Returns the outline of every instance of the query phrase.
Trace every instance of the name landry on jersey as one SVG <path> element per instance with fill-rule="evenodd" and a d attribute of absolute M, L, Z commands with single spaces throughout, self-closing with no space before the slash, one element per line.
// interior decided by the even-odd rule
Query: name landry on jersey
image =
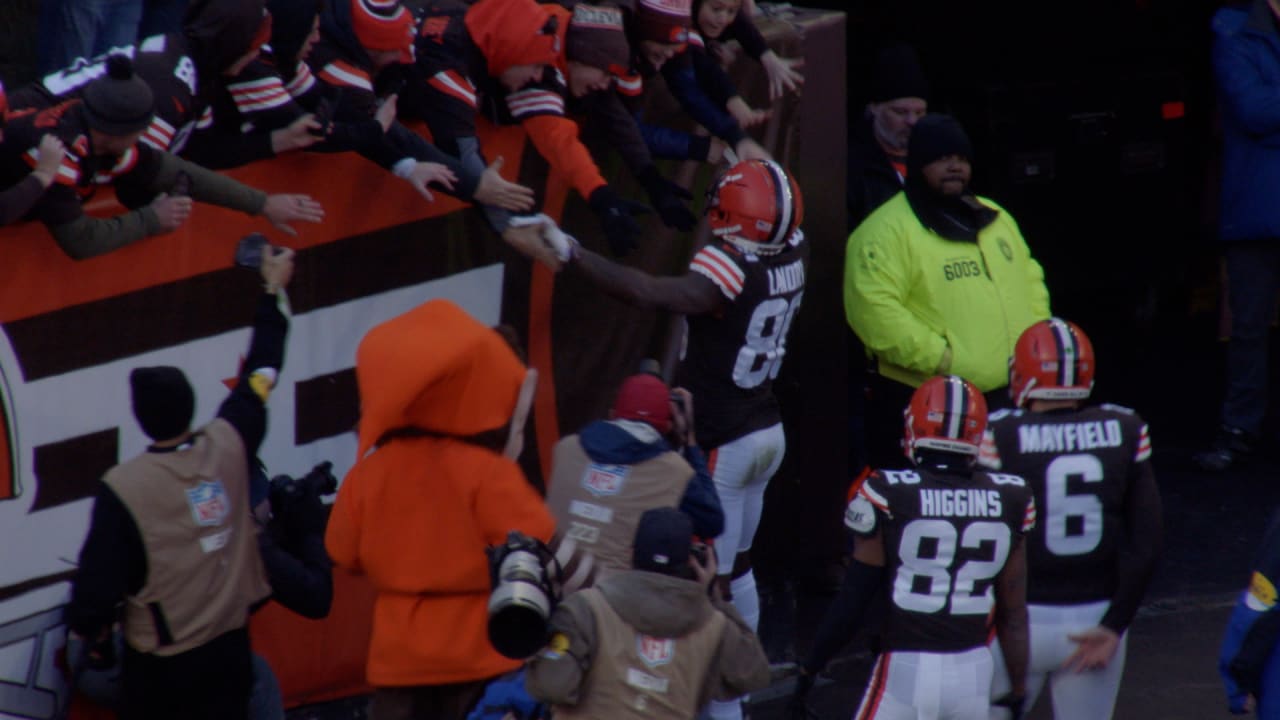
<path fill-rule="evenodd" d="M 1110 420 L 1068 424 L 1023 425 L 1018 428 L 1019 448 L 1021 453 L 1060 453 L 1122 446 L 1123 440 L 1122 428 L 1119 420 Z"/>
<path fill-rule="evenodd" d="M 805 271 L 803 261 L 799 260 L 784 266 L 768 269 L 769 291 L 770 295 L 774 296 L 794 291 L 803 288 L 805 283 Z"/>

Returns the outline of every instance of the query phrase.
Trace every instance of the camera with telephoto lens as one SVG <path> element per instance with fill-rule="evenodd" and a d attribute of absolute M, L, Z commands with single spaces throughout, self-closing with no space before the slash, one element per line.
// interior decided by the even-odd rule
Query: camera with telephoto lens
<path fill-rule="evenodd" d="M 488 603 L 488 636 L 493 648 L 505 657 L 523 660 L 538 652 L 547 641 L 550 616 L 559 598 L 560 582 L 560 568 L 549 548 L 543 543 L 518 531 L 510 531 L 505 543 L 487 548 L 493 590 Z"/>

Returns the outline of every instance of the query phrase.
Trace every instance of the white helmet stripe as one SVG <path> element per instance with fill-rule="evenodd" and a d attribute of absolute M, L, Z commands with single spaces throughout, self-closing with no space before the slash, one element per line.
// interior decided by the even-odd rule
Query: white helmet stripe
<path fill-rule="evenodd" d="M 962 422 L 965 416 L 967 407 L 964 382 L 952 375 L 947 382 L 948 388 L 947 409 L 946 416 L 947 420 L 946 437 L 957 439 L 961 437 Z"/>
<path fill-rule="evenodd" d="M 775 187 L 775 202 L 776 206 L 775 223 L 768 244 L 781 245 L 786 241 L 789 229 L 792 223 L 794 208 L 794 199 L 792 195 L 790 183 L 786 173 L 774 160 L 764 160 L 763 162 L 772 175 Z"/>
<path fill-rule="evenodd" d="M 1078 352 L 1074 336 L 1067 324 L 1058 318 L 1051 318 L 1049 322 L 1054 332 L 1057 341 L 1059 361 L 1058 376 L 1060 387 L 1070 387 L 1076 385 L 1076 373 Z"/>

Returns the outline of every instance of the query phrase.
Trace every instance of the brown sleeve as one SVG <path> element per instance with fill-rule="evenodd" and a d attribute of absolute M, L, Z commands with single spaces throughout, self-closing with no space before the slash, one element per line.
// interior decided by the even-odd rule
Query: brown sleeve
<path fill-rule="evenodd" d="M 172 188 L 180 173 L 186 173 L 191 178 L 191 197 L 198 201 L 240 211 L 250 215 L 258 215 L 265 205 L 267 196 L 265 192 L 246 185 L 220 173 L 215 172 L 169 153 L 161 153 L 157 171 L 153 181 L 155 193 L 166 192 Z"/>
<path fill-rule="evenodd" d="M 21 219 L 35 204 L 45 192 L 47 188 L 34 174 L 29 174 L 22 181 L 0 193 L 0 226 L 8 225 Z"/>
<path fill-rule="evenodd" d="M 83 215 L 63 224 L 47 226 L 60 248 L 70 257 L 77 260 L 85 259 L 110 252 L 160 232 L 159 219 L 149 205 L 111 218 L 101 219 Z"/>

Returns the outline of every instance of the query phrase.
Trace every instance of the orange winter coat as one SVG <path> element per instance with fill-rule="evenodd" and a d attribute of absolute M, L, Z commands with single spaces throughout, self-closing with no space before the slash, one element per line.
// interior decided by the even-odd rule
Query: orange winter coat
<path fill-rule="evenodd" d="M 326 532 L 326 549 L 337 564 L 368 575 L 377 591 L 367 673 L 373 686 L 439 685 L 487 678 L 515 668 L 519 663 L 503 657 L 490 648 L 486 627 L 490 581 L 484 547 L 504 541 L 509 530 L 516 529 L 548 541 L 555 525 L 542 499 L 526 480 L 516 464 L 497 453 L 457 439 L 427 436 L 403 437 L 374 446 L 388 431 L 404 428 L 461 436 L 507 426 L 526 369 L 497 334 L 448 301 L 435 300 L 372 329 L 362 341 L 357 353 L 356 371 L 362 406 L 359 436 L 361 458 L 343 480 Z"/>

